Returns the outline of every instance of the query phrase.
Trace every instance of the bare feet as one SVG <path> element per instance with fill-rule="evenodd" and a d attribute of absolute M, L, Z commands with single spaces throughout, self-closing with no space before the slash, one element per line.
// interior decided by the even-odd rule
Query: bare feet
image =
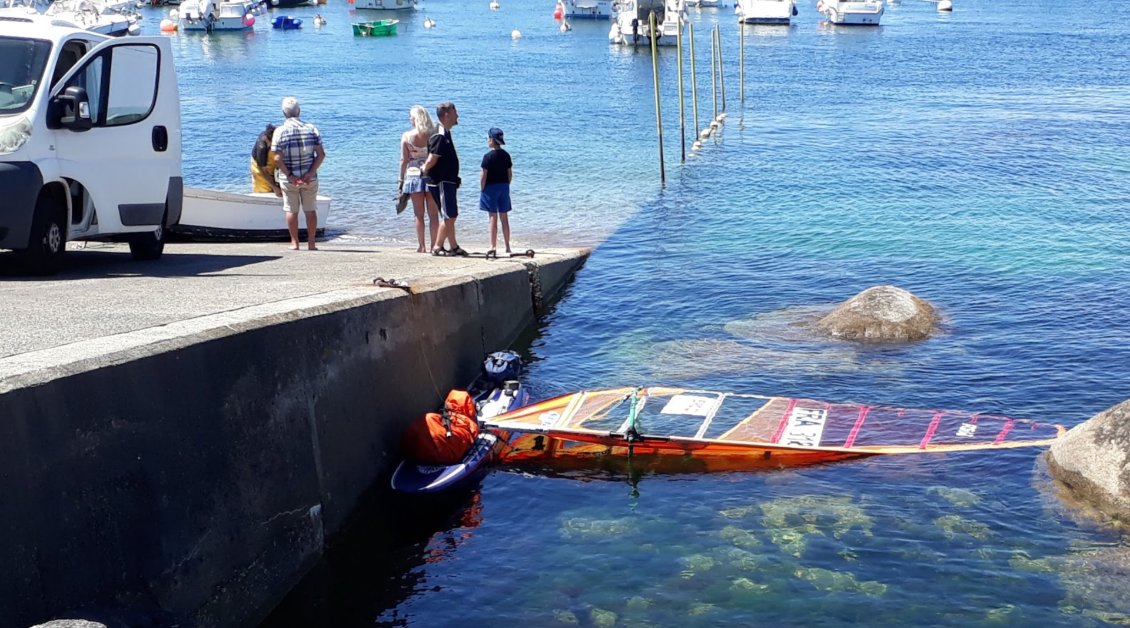
<path fill-rule="evenodd" d="M 313 251 L 318 250 L 317 246 L 311 245 L 309 247 L 308 245 L 308 250 Z"/>
<path fill-rule="evenodd" d="M 429 251 L 428 250 L 421 246 L 422 247 L 418 247 L 416 251 L 418 253 L 426 253 Z"/>
<path fill-rule="evenodd" d="M 295 250 L 293 251 L 299 250 L 299 247 L 297 245 L 293 245 L 289 247 L 288 246 L 288 250 Z"/>

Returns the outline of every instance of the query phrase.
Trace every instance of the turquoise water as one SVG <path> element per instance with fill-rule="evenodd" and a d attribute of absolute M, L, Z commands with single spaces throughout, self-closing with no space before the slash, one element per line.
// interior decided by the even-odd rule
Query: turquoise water
<path fill-rule="evenodd" d="M 495 13 L 482 3 L 431 0 L 391 39 L 354 39 L 345 3 L 289 11 L 308 19 L 319 10 L 330 20 L 326 28 L 272 33 L 263 17 L 253 35 L 174 36 L 184 104 L 187 184 L 245 190 L 247 152 L 283 95 L 296 94 L 328 143 L 322 188 L 336 197 L 332 228 L 348 240 L 392 242 L 414 249 L 412 225 L 392 210 L 398 138 L 411 104 L 454 100 L 462 113 L 456 140 L 471 180 L 489 127 L 503 127 L 516 164 L 514 229 L 518 247 L 602 243 L 528 343 L 529 381 L 536 399 L 583 388 L 656 383 L 900 406 L 966 409 L 1075 424 L 1130 396 L 1130 291 L 1127 201 L 1130 197 L 1130 61 L 1125 40 L 1130 4 L 1109 0 L 1087 3 L 957 1 L 953 14 L 938 14 L 931 3 L 907 0 L 889 7 L 880 29 L 829 28 L 806 3 L 792 28 L 747 28 L 745 103 L 739 102 L 737 27 L 728 11 L 692 11 L 698 43 L 700 120 L 710 112 L 707 30 L 722 24 L 728 117 L 720 133 L 681 166 L 673 50 L 661 55 L 668 183 L 659 186 L 649 57 L 606 45 L 607 24 L 577 23 L 564 35 L 551 18 L 552 3 L 508 1 Z M 495 471 L 465 500 L 442 504 L 380 501 L 371 510 L 401 513 L 389 526 L 350 533 L 265 625 L 622 625 L 889 624 L 958 625 L 1094 625 L 1130 622 L 1125 538 L 1066 512 L 1054 496 L 1036 450 L 982 454 L 875 459 L 769 473 L 657 474 L 635 469 Z M 795 325 L 871 285 L 898 284 L 935 303 L 945 315 L 942 333 L 925 343 L 862 348 L 814 337 Z M 464 247 L 485 249 L 486 220 L 474 212 L 459 221 Z"/>

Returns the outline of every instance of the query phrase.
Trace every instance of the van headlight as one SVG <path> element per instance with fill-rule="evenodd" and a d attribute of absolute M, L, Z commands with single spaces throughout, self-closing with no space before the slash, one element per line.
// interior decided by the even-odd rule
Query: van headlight
<path fill-rule="evenodd" d="M 23 146 L 30 137 L 32 130 L 31 123 L 27 117 L 22 116 L 13 122 L 5 125 L 0 124 L 0 154 L 6 154 L 14 152 Z"/>

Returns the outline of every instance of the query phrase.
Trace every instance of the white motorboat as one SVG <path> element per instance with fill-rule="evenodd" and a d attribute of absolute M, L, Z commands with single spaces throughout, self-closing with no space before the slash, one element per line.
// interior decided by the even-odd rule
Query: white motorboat
<path fill-rule="evenodd" d="M 353 6 L 356 9 L 378 10 L 389 11 L 408 11 L 417 9 L 417 0 L 356 0 Z"/>
<path fill-rule="evenodd" d="M 820 0 L 817 5 L 817 10 L 825 15 L 829 23 L 843 25 L 879 25 L 884 11 L 884 5 L 882 0 Z"/>
<path fill-rule="evenodd" d="M 726 6 L 722 0 L 688 0 L 687 5 L 691 7 L 702 8 L 720 8 Z"/>
<path fill-rule="evenodd" d="M 604 20 L 611 19 L 613 15 L 612 0 L 558 0 L 558 10 L 554 13 L 560 13 L 560 17 L 565 20 L 574 19 L 583 19 Z"/>
<path fill-rule="evenodd" d="M 202 31 L 210 33 L 218 31 L 245 31 L 254 29 L 255 16 L 258 11 L 258 3 L 247 0 L 183 0 L 179 10 L 179 27 L 181 31 Z"/>
<path fill-rule="evenodd" d="M 178 225 L 171 227 L 171 233 L 184 239 L 217 240 L 285 240 L 289 238 L 282 209 L 282 199 L 271 193 L 240 194 L 185 187 L 181 218 Z M 332 198 L 318 194 L 317 201 L 318 234 L 322 235 L 330 218 Z M 304 212 L 299 212 L 300 236 L 305 237 L 306 222 Z"/>
<path fill-rule="evenodd" d="M 98 0 L 56 0 L 47 7 L 44 14 L 70 22 L 83 29 L 110 36 L 121 36 L 131 34 L 137 34 L 140 30 L 140 16 L 136 9 L 136 5 L 128 2 L 105 2 Z"/>
<path fill-rule="evenodd" d="M 686 20 L 686 7 L 685 0 L 620 0 L 618 7 L 618 11 L 609 34 L 610 43 L 622 45 L 643 46 L 650 46 L 652 35 L 648 16 L 654 12 L 656 20 L 656 31 L 655 36 L 656 44 L 660 46 L 674 46 Z"/>
<path fill-rule="evenodd" d="M 780 24 L 787 25 L 791 23 L 791 18 L 797 15 L 797 11 L 794 0 L 735 0 L 735 10 L 739 23 L 750 24 Z"/>

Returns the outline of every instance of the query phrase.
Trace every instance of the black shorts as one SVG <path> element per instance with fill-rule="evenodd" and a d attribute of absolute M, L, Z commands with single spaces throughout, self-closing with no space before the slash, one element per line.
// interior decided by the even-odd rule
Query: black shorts
<path fill-rule="evenodd" d="M 428 190 L 432 195 L 440 209 L 440 214 L 443 219 L 454 219 L 458 216 L 457 197 L 457 186 L 456 182 L 442 181 L 441 182 L 428 184 Z"/>

